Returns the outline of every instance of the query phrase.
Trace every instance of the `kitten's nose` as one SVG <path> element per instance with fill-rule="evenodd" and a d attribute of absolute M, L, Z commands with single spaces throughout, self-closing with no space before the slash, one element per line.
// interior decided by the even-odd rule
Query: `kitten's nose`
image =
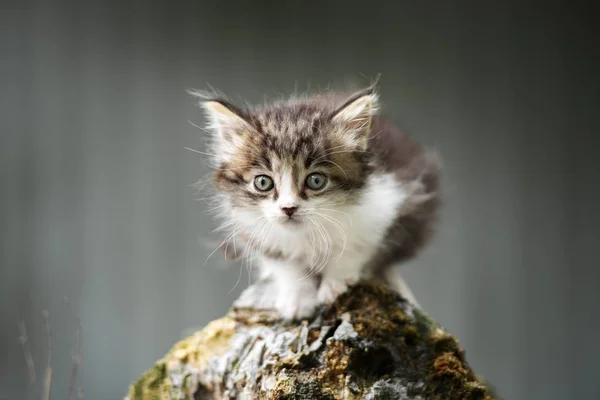
<path fill-rule="evenodd" d="M 281 207 L 282 212 L 288 216 L 289 217 L 290 217 L 297 211 L 298 207 Z"/>

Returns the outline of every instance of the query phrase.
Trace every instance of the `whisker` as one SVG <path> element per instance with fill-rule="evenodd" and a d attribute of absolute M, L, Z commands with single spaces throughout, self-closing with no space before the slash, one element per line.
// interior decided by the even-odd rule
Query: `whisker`
<path fill-rule="evenodd" d="M 252 168 L 252 166 L 251 165 L 247 165 L 233 168 L 222 168 L 208 164 L 205 164 L 212 169 L 220 171 L 232 171 L 236 170 Z"/>
<path fill-rule="evenodd" d="M 321 252 L 322 251 L 317 252 L 315 246 L 313 247 L 315 251 L 319 256 L 314 264 L 309 265 L 309 268 L 307 274 L 297 280 L 297 281 L 301 281 L 309 278 L 313 276 L 317 273 L 318 273 L 319 267 L 321 264 L 321 259 L 325 253 Z M 307 217 L 310 222 L 315 225 L 315 226 L 323 238 L 325 239 L 323 235 L 319 230 L 317 226 L 317 224 L 312 218 L 308 217 Z M 312 241 L 313 245 L 316 242 Z M 326 255 L 325 257 L 325 262 L 326 260 Z M 308 231 L 311 232 L 313 231 Z"/>
<path fill-rule="evenodd" d="M 243 267 L 241 264 L 240 266 L 238 278 L 235 284 L 229 291 L 226 296 L 229 296 L 235 289 L 241 280 L 241 278 L 243 271 Z"/>
<path fill-rule="evenodd" d="M 242 262 L 240 266 L 240 272 L 238 278 L 238 279 L 235 284 L 228 293 L 227 295 L 231 294 L 235 289 L 239 283 L 240 283 L 243 270 L 244 261 L 244 257 L 250 247 L 250 240 L 248 240 L 248 244 L 244 250 L 244 255 L 242 255 Z M 250 238 L 254 235 L 255 231 L 266 221 L 262 220 L 257 226 L 255 226 L 251 233 Z M 261 216 L 257 218 L 253 221 L 253 223 L 256 219 L 265 218 Z"/>
<path fill-rule="evenodd" d="M 309 231 L 311 244 L 313 249 L 313 254 L 312 252 L 311 257 L 309 260 L 309 269 L 308 273 L 310 274 L 314 266 L 313 260 L 315 260 L 317 255 L 316 248 L 316 241 L 314 233 L 312 227 L 309 227 Z M 310 218 L 311 217 L 308 217 L 310 222 L 312 222 Z"/>
<path fill-rule="evenodd" d="M 257 235 L 265 224 L 269 222 L 265 217 L 260 217 L 264 219 L 254 228 L 249 236 L 247 241 L 247 245 L 243 254 L 242 265 L 246 262 L 246 268 L 249 272 L 253 269 L 251 267 L 253 259 L 253 255 L 258 249 L 254 247 L 257 245 Z"/>
<path fill-rule="evenodd" d="M 333 217 L 327 215 L 322 213 L 314 213 L 317 215 L 325 219 L 331 223 L 340 233 L 342 235 L 343 243 L 343 247 L 340 253 L 337 257 L 338 262 L 345 250 L 347 243 L 347 236 L 341 225 L 338 220 Z"/>
<path fill-rule="evenodd" d="M 271 222 L 267 219 L 265 219 L 265 222 L 260 229 L 255 237 L 254 244 L 250 246 L 256 248 L 252 249 L 251 247 L 252 254 L 251 252 L 249 262 L 247 265 L 248 271 L 248 284 L 251 285 L 251 278 L 253 267 L 254 261 L 256 257 L 260 256 L 261 252 L 260 243 L 261 239 L 267 235 L 270 230 L 272 226 Z"/>
<path fill-rule="evenodd" d="M 340 148 L 347 147 L 349 147 L 349 145 L 345 143 L 340 145 L 339 145 L 328 148 L 325 150 L 326 152 Z"/>
<path fill-rule="evenodd" d="M 323 261 L 317 264 L 316 273 L 321 272 L 325 267 L 329 258 L 332 249 L 330 241 L 326 231 L 318 221 L 319 220 L 314 220 L 316 229 L 319 233 L 323 239 L 322 243 L 326 246 L 323 255 Z"/>
<path fill-rule="evenodd" d="M 196 198 L 193 200 L 198 201 L 211 201 L 215 200 L 211 197 L 204 197 L 202 198 Z"/>
<path fill-rule="evenodd" d="M 316 251 L 316 243 L 314 235 L 314 233 L 311 228 L 309 230 L 310 238 L 312 246 L 314 251 L 309 260 L 309 264 L 307 274 L 298 279 L 297 281 L 301 281 L 309 278 L 313 276 L 316 271 L 316 263 L 317 262 L 313 263 L 313 256 L 316 254 L 320 254 L 321 253 Z M 309 217 L 307 217 L 309 221 L 310 222 L 314 224 L 314 221 Z M 319 261 L 319 259 L 316 260 Z"/>
<path fill-rule="evenodd" d="M 219 205 L 205 209 L 203 212 L 204 214 L 208 214 L 212 213 L 217 210 L 220 209 L 225 208 L 228 206 L 224 204 L 220 204 L 222 205 Z"/>
<path fill-rule="evenodd" d="M 351 217 L 346 213 L 342 211 L 334 209 L 321 207 L 316 207 L 316 209 L 329 211 L 336 212 L 343 214 L 347 217 L 350 223 L 351 227 L 353 226 L 353 221 Z"/>
<path fill-rule="evenodd" d="M 351 188 L 347 193 L 345 198 L 344 201 L 337 203 L 328 203 L 319 205 L 314 208 L 318 208 L 323 207 L 328 207 L 332 206 L 341 205 L 345 204 L 349 197 L 350 193 L 352 190 Z"/>
<path fill-rule="evenodd" d="M 188 147 L 184 147 L 184 149 L 200 154 L 213 157 L 216 157 L 216 155 L 209 153 L 204 152 Z"/>
<path fill-rule="evenodd" d="M 211 252 L 205 261 L 204 264 L 205 268 L 208 261 L 213 254 L 219 249 L 221 245 L 220 245 Z M 238 232 L 235 230 L 229 234 L 224 240 L 224 241 L 227 240 L 232 239 L 230 238 Z M 253 224 L 254 222 L 255 221 L 262 217 L 262 216 L 255 219 L 248 224 L 249 225 Z"/>
<path fill-rule="evenodd" d="M 346 178 L 347 181 L 348 179 L 346 172 L 336 163 L 330 160 L 323 160 L 320 162 L 325 162 L 330 163 L 334 165 L 340 169 L 342 171 Z"/>
<path fill-rule="evenodd" d="M 193 126 L 199 129 L 200 130 L 204 131 L 202 132 L 210 133 L 210 131 L 196 124 L 189 120 L 188 119 L 188 123 L 189 123 Z"/>
<path fill-rule="evenodd" d="M 334 154 L 354 153 L 361 153 L 374 154 L 373 152 L 364 150 L 359 150 L 354 149 L 350 150 L 345 150 L 335 151 L 323 154 L 322 156 L 312 161 L 314 162 L 318 161 L 326 157 L 330 156 Z"/>
<path fill-rule="evenodd" d="M 204 263 L 204 267 L 206 267 L 208 261 L 221 246 L 221 244 L 219 244 L 219 246 L 212 251 L 206 259 Z M 233 233 L 229 235 L 228 235 L 225 240 L 227 240 L 231 238 L 229 237 L 233 235 Z"/>

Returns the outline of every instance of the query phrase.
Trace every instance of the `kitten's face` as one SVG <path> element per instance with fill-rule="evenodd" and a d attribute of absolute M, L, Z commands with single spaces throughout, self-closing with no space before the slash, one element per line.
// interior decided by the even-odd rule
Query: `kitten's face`
<path fill-rule="evenodd" d="M 359 190 L 364 182 L 365 172 L 362 162 L 362 153 L 355 154 L 351 151 L 340 150 L 335 143 L 318 140 L 301 144 L 292 142 L 275 146 L 250 146 L 238 150 L 236 158 L 221 164 L 223 169 L 215 173 L 215 181 L 219 190 L 228 195 L 233 208 L 237 215 L 245 217 L 246 223 L 253 223 L 249 219 L 262 217 L 295 230 L 312 220 L 310 218 L 323 213 L 323 208 L 340 206 L 351 200 L 352 192 Z M 345 153 L 329 154 L 337 150 Z"/>
<path fill-rule="evenodd" d="M 360 192 L 368 175 L 368 156 L 366 152 L 371 118 L 375 110 L 375 95 L 370 92 L 352 97 L 340 107 L 336 108 L 314 101 L 284 103 L 251 113 L 241 111 L 222 101 L 211 101 L 204 104 L 216 134 L 213 138 L 212 150 L 217 168 L 214 178 L 217 189 L 228 199 L 234 223 L 252 227 L 262 223 L 275 226 L 279 230 L 295 232 L 314 226 L 316 219 L 329 218 L 330 211 L 341 208 L 352 203 Z"/>

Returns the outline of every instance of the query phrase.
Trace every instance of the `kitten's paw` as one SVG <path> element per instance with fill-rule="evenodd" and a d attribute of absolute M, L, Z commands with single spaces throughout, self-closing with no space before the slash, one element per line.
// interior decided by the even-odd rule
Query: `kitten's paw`
<path fill-rule="evenodd" d="M 319 304 L 314 293 L 311 295 L 298 291 L 299 292 L 283 293 L 277 298 L 276 307 L 279 312 L 281 317 L 286 320 L 297 320 L 311 317 L 315 313 L 316 309 Z"/>
<path fill-rule="evenodd" d="M 334 302 L 337 297 L 347 291 L 349 285 L 355 284 L 356 280 L 348 279 L 344 280 L 324 279 L 321 283 L 317 295 L 318 301 L 323 304 L 330 304 Z"/>
<path fill-rule="evenodd" d="M 249 308 L 261 310 L 266 309 L 275 309 L 275 298 L 272 294 L 278 289 L 270 279 L 263 279 L 245 289 L 238 299 L 234 302 L 233 306 L 237 308 Z"/>

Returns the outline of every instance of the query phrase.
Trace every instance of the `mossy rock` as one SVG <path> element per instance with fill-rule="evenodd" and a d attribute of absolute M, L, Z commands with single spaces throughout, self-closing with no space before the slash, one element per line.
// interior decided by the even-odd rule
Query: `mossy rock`
<path fill-rule="evenodd" d="M 486 400 L 495 398 L 488 387 L 477 377 L 468 364 L 457 340 L 426 315 L 388 288 L 372 282 L 361 282 L 339 297 L 331 307 L 321 310 L 313 320 L 294 324 L 284 323 L 272 312 L 235 308 L 226 316 L 209 324 L 206 328 L 176 344 L 173 349 L 130 387 L 126 400 L 151 399 L 301 399 L 305 400 L 368 399 L 449 399 Z M 265 290 L 258 285 L 247 290 Z"/>

